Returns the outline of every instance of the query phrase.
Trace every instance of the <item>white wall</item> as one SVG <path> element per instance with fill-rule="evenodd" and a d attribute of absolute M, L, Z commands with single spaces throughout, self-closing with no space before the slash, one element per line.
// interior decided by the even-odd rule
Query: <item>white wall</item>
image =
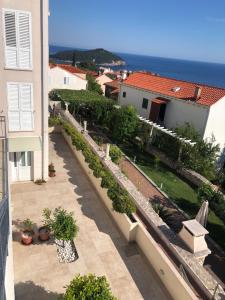
<path fill-rule="evenodd" d="M 87 86 L 87 80 L 83 79 L 82 76 L 74 75 L 67 71 L 62 69 L 59 67 L 55 67 L 51 69 L 49 67 L 49 91 L 51 91 L 53 89 L 63 89 L 82 90 L 86 90 Z M 70 78 L 68 84 L 64 84 L 64 77 Z"/>
<path fill-rule="evenodd" d="M 113 80 L 109 78 L 109 77 L 103 74 L 96 78 L 96 82 L 101 85 L 101 88 L 103 92 L 103 95 L 105 95 L 105 85 L 104 85 L 105 83 L 113 81 Z"/>
<path fill-rule="evenodd" d="M 167 105 L 166 110 L 164 121 L 165 127 L 172 128 L 183 125 L 186 122 L 188 122 L 194 126 L 199 132 L 202 136 L 204 135 L 206 120 L 207 122 L 208 111 L 208 107 L 197 105 L 189 101 L 179 100 L 173 99 L 175 98 L 168 97 L 169 101 Z M 151 101 L 157 97 L 162 97 L 162 95 L 138 89 L 132 87 L 124 86 L 122 83 L 119 98 L 119 105 L 125 105 L 130 104 L 134 106 L 139 114 L 143 117 L 149 119 L 149 116 L 151 108 Z M 143 98 L 149 99 L 148 108 L 143 110 L 142 105 Z M 126 92 L 126 98 L 123 98 L 123 92 Z"/>
<path fill-rule="evenodd" d="M 222 159 L 221 164 L 224 160 L 224 155 L 225 149 L 224 151 L 225 143 L 225 97 L 224 97 L 213 105 L 210 108 L 207 125 L 205 131 L 204 135 L 204 139 L 209 138 L 213 135 L 215 136 L 216 141 L 220 146 L 222 156 L 221 159 Z"/>

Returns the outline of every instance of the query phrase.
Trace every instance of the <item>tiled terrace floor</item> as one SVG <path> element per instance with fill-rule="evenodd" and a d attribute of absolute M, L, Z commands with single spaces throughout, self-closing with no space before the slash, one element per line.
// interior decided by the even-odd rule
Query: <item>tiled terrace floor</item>
<path fill-rule="evenodd" d="M 84 274 L 89 273 L 94 273 L 98 275 L 106 275 L 114 293 L 120 300 L 157 299 L 170 299 L 153 271 L 135 245 L 128 245 L 106 211 L 94 189 L 86 177 L 60 134 L 53 134 L 50 138 L 50 159 L 55 165 L 57 176 L 45 184 L 40 186 L 33 183 L 20 183 L 12 186 L 13 224 L 13 240 L 16 300 L 50 300 L 57 299 L 58 295 L 64 291 L 64 286 L 78 273 Z M 42 211 L 45 207 L 53 208 L 60 206 L 73 212 L 79 227 L 79 233 L 75 243 L 79 256 L 78 260 L 70 264 L 60 264 L 57 259 L 56 246 L 51 242 L 42 244 L 36 240 L 32 246 L 23 246 L 20 242 L 18 231 L 18 224 L 26 218 L 31 218 L 37 226 L 41 225 Z"/>

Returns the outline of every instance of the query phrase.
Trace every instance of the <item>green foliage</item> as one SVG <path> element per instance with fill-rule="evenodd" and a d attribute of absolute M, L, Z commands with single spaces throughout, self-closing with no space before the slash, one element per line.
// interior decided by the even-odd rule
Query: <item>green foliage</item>
<path fill-rule="evenodd" d="M 23 225 L 24 231 L 27 231 L 32 232 L 33 230 L 34 223 L 28 218 L 23 221 Z"/>
<path fill-rule="evenodd" d="M 45 226 L 49 227 L 52 232 L 55 239 L 62 240 L 72 240 L 76 237 L 78 230 L 78 226 L 77 226 L 72 213 L 68 213 L 64 208 L 63 210 L 60 206 L 53 211 L 53 214 L 50 209 L 45 209 L 43 210 L 44 222 Z"/>
<path fill-rule="evenodd" d="M 224 223 L 225 225 L 225 202 L 224 195 L 220 192 L 212 189 L 209 185 L 205 184 L 198 189 L 198 199 L 202 201 L 206 199 L 209 203 L 210 208 L 215 212 L 215 213 Z"/>
<path fill-rule="evenodd" d="M 89 166 L 93 171 L 94 176 L 98 178 L 102 177 L 101 186 L 108 189 L 108 194 L 110 198 L 113 202 L 113 207 L 117 212 L 121 213 L 125 213 L 129 215 L 135 211 L 135 207 L 133 203 L 129 197 L 126 191 L 119 186 L 115 179 L 109 171 L 104 167 L 99 158 L 92 150 L 85 140 L 82 134 L 80 133 L 73 127 L 67 122 L 63 121 L 62 125 L 67 134 L 69 134 L 71 137 L 73 145 L 75 146 L 77 150 L 81 150 L 84 156 L 85 160 L 89 165 Z"/>
<path fill-rule="evenodd" d="M 155 155 L 153 159 L 154 159 L 154 164 L 155 168 L 159 168 L 158 167 L 160 163 L 160 159 L 159 155 Z"/>
<path fill-rule="evenodd" d="M 88 70 L 96 72 L 98 71 L 98 69 L 97 65 L 93 62 L 80 62 L 78 66 L 80 68 L 86 70 Z"/>
<path fill-rule="evenodd" d="M 120 161 L 122 157 L 122 151 L 115 145 L 110 145 L 110 150 L 109 154 L 111 158 L 114 163 L 119 164 Z"/>
<path fill-rule="evenodd" d="M 100 95 L 104 94 L 103 93 L 103 92 L 100 85 L 96 82 L 96 79 L 92 76 L 88 74 L 87 73 L 86 78 L 88 81 L 88 90 L 91 91 L 98 93 Z"/>
<path fill-rule="evenodd" d="M 83 51 L 75 50 L 60 51 L 56 53 L 51 55 L 51 59 L 57 59 L 65 61 L 73 61 L 74 54 L 76 57 L 76 61 L 83 62 L 93 62 L 93 60 L 98 64 L 108 63 L 112 63 L 114 61 L 122 61 L 122 59 L 118 56 L 108 51 L 101 48 L 96 49 Z"/>
<path fill-rule="evenodd" d="M 128 139 L 132 139 L 135 135 L 137 130 L 138 123 L 139 121 L 135 110 L 133 106 L 129 105 L 128 106 L 124 106 L 119 109 L 114 110 L 111 121 L 111 125 L 112 133 L 114 138 L 119 141 L 123 141 Z"/>
<path fill-rule="evenodd" d="M 62 299 L 65 300 L 116 300 L 116 299 L 112 294 L 110 287 L 107 281 L 105 276 L 97 277 L 92 274 L 88 274 L 90 275 L 83 275 L 85 276 L 78 275 L 72 280 L 68 286 L 67 285 L 66 291 Z"/>
<path fill-rule="evenodd" d="M 213 136 L 210 140 L 206 141 L 202 140 L 202 139 L 194 127 L 187 123 L 185 125 L 176 129 L 176 133 L 180 136 L 185 137 L 192 140 L 196 142 L 196 145 L 192 147 L 192 146 L 186 144 L 182 147 L 181 162 L 184 167 L 191 169 L 201 174 L 210 180 L 214 180 L 216 173 L 216 163 L 217 155 L 219 151 L 219 145 L 215 144 L 215 140 Z"/>
<path fill-rule="evenodd" d="M 61 124 L 60 118 L 58 117 L 49 117 L 48 122 L 49 127 L 56 126 Z"/>

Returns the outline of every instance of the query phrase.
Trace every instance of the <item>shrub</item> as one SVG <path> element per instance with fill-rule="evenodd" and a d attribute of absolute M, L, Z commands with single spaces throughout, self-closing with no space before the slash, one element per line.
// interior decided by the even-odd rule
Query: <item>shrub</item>
<path fill-rule="evenodd" d="M 225 201 L 224 196 L 221 192 L 213 190 L 212 189 L 209 185 L 205 184 L 198 189 L 198 199 L 201 201 L 206 200 L 209 202 L 209 206 L 215 213 L 224 223 L 225 225 Z"/>
<path fill-rule="evenodd" d="M 97 277 L 92 274 L 88 274 L 90 275 L 83 275 L 85 276 L 78 275 L 72 280 L 68 286 L 67 285 L 66 291 L 62 299 L 65 300 L 92 300 L 96 299 L 97 300 L 116 300 L 116 299 L 112 294 L 110 287 L 107 281 L 105 276 Z"/>
<path fill-rule="evenodd" d="M 111 145 L 110 148 L 110 152 L 109 154 L 111 158 L 114 163 L 119 164 L 120 161 L 122 157 L 122 151 L 115 145 Z"/>
<path fill-rule="evenodd" d="M 129 197 L 126 192 L 122 193 L 116 197 L 115 198 L 113 202 L 113 209 L 118 212 L 122 213 L 126 213 L 128 216 L 135 212 L 136 210 L 136 208 L 133 202 L 129 200 L 131 199 Z"/>
<path fill-rule="evenodd" d="M 23 221 L 23 225 L 24 231 L 31 231 L 29 232 L 33 231 L 34 223 L 28 218 Z"/>
<path fill-rule="evenodd" d="M 56 126 L 57 125 L 61 125 L 61 119 L 58 117 L 51 117 L 48 119 L 48 123 L 49 127 Z"/>
<path fill-rule="evenodd" d="M 62 240 L 72 240 L 76 237 L 78 230 L 78 226 L 77 226 L 75 221 L 73 218 L 73 214 L 68 212 L 60 207 L 58 207 L 53 211 L 53 215 L 51 218 L 52 212 L 48 209 L 44 209 L 43 213 L 44 219 L 44 224 L 49 227 L 52 232 L 55 239 Z"/>

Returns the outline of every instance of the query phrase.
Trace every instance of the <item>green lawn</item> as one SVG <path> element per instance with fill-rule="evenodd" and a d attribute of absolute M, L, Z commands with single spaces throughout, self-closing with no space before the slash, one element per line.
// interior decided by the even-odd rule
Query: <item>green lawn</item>
<path fill-rule="evenodd" d="M 191 217 L 195 217 L 201 204 L 199 202 L 197 198 L 197 189 L 179 177 L 171 170 L 160 162 L 156 168 L 153 157 L 146 153 L 145 154 L 129 146 L 120 146 L 127 156 L 133 159 L 136 155 L 136 163 L 143 172 L 159 186 L 163 185 L 162 189 L 169 197 L 172 200 L 185 212 Z M 209 215 L 207 229 L 208 229 L 212 238 L 225 250 L 225 226 L 223 222 L 210 210 Z"/>

